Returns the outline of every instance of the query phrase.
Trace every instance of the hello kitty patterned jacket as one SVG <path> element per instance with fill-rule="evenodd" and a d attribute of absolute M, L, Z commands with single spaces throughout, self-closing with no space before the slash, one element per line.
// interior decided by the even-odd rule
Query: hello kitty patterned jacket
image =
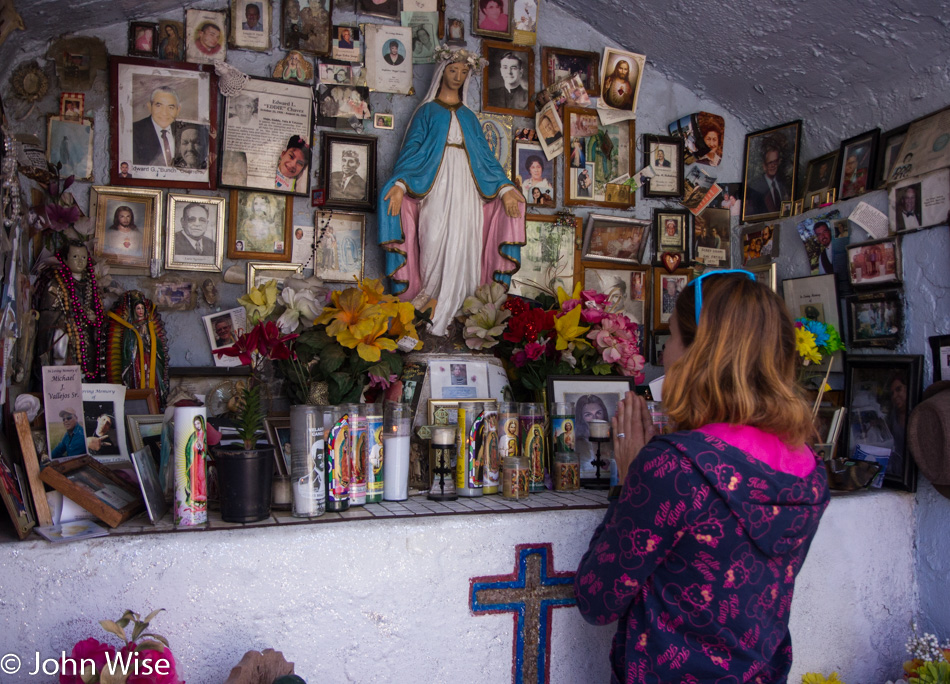
<path fill-rule="evenodd" d="M 824 468 L 808 447 L 790 451 L 778 438 L 755 428 L 712 425 L 696 430 L 655 437 L 631 465 L 619 499 L 611 503 L 580 564 L 574 581 L 580 613 L 592 624 L 620 623 L 611 650 L 612 682 L 651 683 L 784 684 L 792 662 L 791 640 L 787 627 L 795 577 L 801 567 L 829 498 Z"/>

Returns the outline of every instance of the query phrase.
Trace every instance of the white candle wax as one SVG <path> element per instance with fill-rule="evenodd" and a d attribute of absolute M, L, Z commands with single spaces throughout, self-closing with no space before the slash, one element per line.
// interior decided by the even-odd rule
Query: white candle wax
<path fill-rule="evenodd" d="M 403 436 L 383 437 L 383 472 L 384 476 L 383 499 L 389 501 L 402 501 L 408 499 L 408 478 L 410 455 L 410 436 Z"/>
<path fill-rule="evenodd" d="M 589 433 L 591 437 L 598 438 L 605 438 L 609 436 L 609 425 L 606 421 L 596 420 L 590 420 L 588 423 Z"/>

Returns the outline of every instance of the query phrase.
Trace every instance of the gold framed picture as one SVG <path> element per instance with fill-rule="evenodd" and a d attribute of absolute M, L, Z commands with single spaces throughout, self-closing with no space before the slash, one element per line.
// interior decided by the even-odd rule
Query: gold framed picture
<path fill-rule="evenodd" d="M 291 257 L 291 245 L 293 214 L 291 197 L 256 191 L 232 190 L 230 199 L 227 255 L 229 259 L 252 259 L 266 261 L 289 262 Z"/>
<path fill-rule="evenodd" d="M 91 189 L 90 206 L 96 216 L 95 237 L 97 252 L 105 262 L 111 266 L 116 273 L 139 275 L 149 275 L 151 258 L 161 258 L 160 228 L 163 224 L 162 190 L 158 189 L 138 189 L 107 186 L 95 186 Z"/>
<path fill-rule="evenodd" d="M 169 270 L 179 270 L 221 272 L 223 263 L 225 218 L 225 199 L 221 197 L 211 197 L 168 193 L 168 227 L 166 234 L 165 268 Z"/>

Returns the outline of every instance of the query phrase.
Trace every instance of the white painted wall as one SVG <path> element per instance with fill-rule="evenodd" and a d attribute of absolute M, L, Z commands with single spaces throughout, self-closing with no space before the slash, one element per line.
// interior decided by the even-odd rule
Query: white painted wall
<path fill-rule="evenodd" d="M 450 682 L 460 684 L 510 681 L 513 621 L 509 615 L 473 616 L 469 610 L 469 578 L 512 573 L 516 543 L 552 542 L 555 571 L 574 570 L 603 511 L 573 511 L 369 521 L 107 538 L 56 546 L 39 541 L 0 544 L 0 657 L 11 652 L 32 664 L 36 653 L 52 658 L 87 636 L 110 640 L 96 623 L 118 617 L 127 607 L 142 613 L 158 608 L 168 609 L 154 622 L 155 631 L 168 637 L 184 678 L 193 684 L 221 682 L 247 649 L 280 649 L 308 682 Z M 792 611 L 792 630 L 796 657 L 790 682 L 797 682 L 803 672 L 836 669 L 846 682 L 878 682 L 899 673 L 903 646 L 914 605 L 913 556 L 913 496 L 888 492 L 834 497 L 798 580 Z M 572 607 L 554 610 L 550 684 L 608 681 L 608 646 L 616 627 L 591 627 Z M 8 684 L 38 681 L 22 673 L 0 679 Z"/>

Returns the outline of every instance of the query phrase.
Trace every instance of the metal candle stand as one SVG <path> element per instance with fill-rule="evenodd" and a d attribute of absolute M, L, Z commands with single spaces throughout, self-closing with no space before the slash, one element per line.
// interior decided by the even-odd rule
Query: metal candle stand
<path fill-rule="evenodd" d="M 606 477 L 601 477 L 601 467 L 606 467 L 610 464 L 601 458 L 601 452 L 602 444 L 609 442 L 612 437 L 597 437 L 591 436 L 587 439 L 597 445 L 596 459 L 591 462 L 596 469 L 594 478 L 582 478 L 581 483 L 584 488 L 591 489 L 604 490 L 609 489 L 610 484 L 609 469 Z"/>

